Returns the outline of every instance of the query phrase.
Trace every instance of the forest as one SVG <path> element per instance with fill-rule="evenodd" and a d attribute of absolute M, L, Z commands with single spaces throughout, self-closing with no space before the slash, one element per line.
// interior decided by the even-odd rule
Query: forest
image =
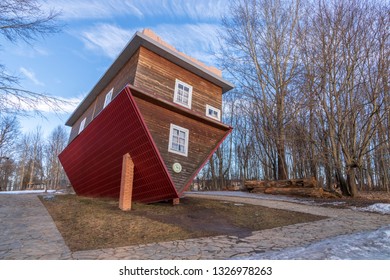
<path fill-rule="evenodd" d="M 298 178 L 314 178 L 326 189 L 339 188 L 344 196 L 356 196 L 359 191 L 390 191 L 390 95 L 389 91 L 390 63 L 390 9 L 388 1 L 342 0 L 290 0 L 231 0 L 227 15 L 221 20 L 220 48 L 216 54 L 220 68 L 224 71 L 225 78 L 235 84 L 235 89 L 224 95 L 223 120 L 234 128 L 232 133 L 212 157 L 196 179 L 205 189 L 214 190 L 227 188 L 233 181 L 258 180 L 282 180 Z M 35 184 L 44 184 L 51 189 L 68 183 L 56 155 L 66 146 L 67 136 L 64 128 L 59 127 L 45 140 L 38 128 L 35 133 L 22 136 L 18 128 L 17 116 L 0 111 L 0 190 L 22 189 L 31 188 Z M 3 85 L 7 77 L 2 75 L 0 80 Z M 43 32 L 51 32 L 50 28 Z"/>
<path fill-rule="evenodd" d="M 215 154 L 198 180 L 209 182 L 206 188 L 216 189 L 230 184 L 228 180 L 282 180 L 290 178 L 314 177 L 325 188 L 339 188 L 344 196 L 354 196 L 360 191 L 382 190 L 389 191 L 390 177 L 390 95 L 389 91 L 390 35 L 390 14 L 389 3 L 384 1 L 347 0 L 327 1 L 238 0 L 231 2 L 230 11 L 222 23 L 220 63 L 236 86 L 235 90 L 225 95 L 224 120 L 234 127 L 233 134 Z"/>
<path fill-rule="evenodd" d="M 53 130 L 47 138 L 44 138 L 42 128 L 37 127 L 34 132 L 26 133 L 21 133 L 18 121 L 16 117 L 7 116 L 0 119 L 0 191 L 6 191 L 32 189 L 56 189 L 68 187 L 69 182 L 58 158 L 58 154 L 66 147 L 68 140 L 68 133 L 64 127 L 59 126 Z"/>

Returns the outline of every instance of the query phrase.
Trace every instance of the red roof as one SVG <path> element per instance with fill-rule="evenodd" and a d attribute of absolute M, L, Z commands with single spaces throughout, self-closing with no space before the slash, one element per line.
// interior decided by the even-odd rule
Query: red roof
<path fill-rule="evenodd" d="M 129 152 L 134 163 L 133 200 L 146 203 L 178 198 L 178 194 L 169 174 L 132 96 L 130 89 L 126 87 L 121 92 L 64 150 L 59 156 L 61 162 L 73 187 L 78 195 L 119 197 L 123 155 Z"/>

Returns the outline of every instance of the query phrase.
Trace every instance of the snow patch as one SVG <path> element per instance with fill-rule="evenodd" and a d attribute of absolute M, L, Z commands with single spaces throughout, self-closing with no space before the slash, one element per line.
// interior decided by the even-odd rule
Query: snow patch
<path fill-rule="evenodd" d="M 309 245 L 289 248 L 278 251 L 274 251 L 261 253 L 255 253 L 238 259 L 244 259 L 257 260 L 261 259 L 272 260 L 293 260 L 297 259 L 316 260 L 390 260 L 390 225 L 375 230 L 363 232 L 347 235 L 343 235 L 316 242 Z M 203 195 L 229 196 L 233 196 L 253 198 L 268 200 L 276 200 L 299 203 L 309 205 L 315 205 L 320 206 L 321 204 L 309 199 L 301 199 L 283 196 L 274 196 L 263 194 L 256 194 L 244 192 L 222 192 L 214 191 L 212 192 L 204 192 Z M 365 208 L 353 208 L 357 211 L 367 211 L 385 214 L 390 214 L 390 204 L 381 203 L 377 203 Z M 321 205 L 328 204 L 341 205 L 345 202 L 326 202 Z M 202 194 L 202 192 L 189 192 L 196 194 Z"/>
<path fill-rule="evenodd" d="M 340 206 L 345 204 L 345 202 L 341 201 L 339 202 L 330 202 L 316 203 L 318 204 L 313 203 L 313 205 L 325 206 L 327 205 L 336 206 Z"/>
<path fill-rule="evenodd" d="M 384 214 L 390 214 L 390 204 L 384 203 L 377 203 L 375 204 L 374 204 L 364 208 L 354 208 L 355 210 L 368 212 L 372 212 Z"/>
<path fill-rule="evenodd" d="M 6 191 L 0 192 L 0 196 L 2 194 L 30 194 L 45 193 L 45 191 L 46 190 L 20 190 L 18 191 Z M 49 193 L 54 193 L 57 191 L 55 190 L 47 190 L 46 192 Z"/>
<path fill-rule="evenodd" d="M 279 251 L 269 252 L 247 256 L 242 258 L 243 259 L 257 260 L 261 259 L 276 260 L 390 260 L 390 224 L 377 230 L 358 233 L 330 238 L 305 246 L 295 247 L 286 249 Z"/>

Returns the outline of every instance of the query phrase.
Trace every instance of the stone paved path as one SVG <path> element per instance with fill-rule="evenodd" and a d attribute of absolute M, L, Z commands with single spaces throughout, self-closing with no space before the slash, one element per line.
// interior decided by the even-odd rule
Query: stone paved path
<path fill-rule="evenodd" d="M 10 260 L 14 259 L 19 260 L 31 259 L 35 260 L 44 259 L 71 259 L 70 251 L 63 240 L 52 219 L 46 209 L 35 194 L 12 195 L 0 194 L 0 259 L 6 259 Z"/>
<path fill-rule="evenodd" d="M 376 229 L 390 224 L 390 215 L 385 215 L 353 211 L 348 209 L 340 209 L 320 207 L 282 201 L 255 199 L 257 198 L 207 196 L 207 198 L 220 199 L 300 212 L 304 212 L 328 217 L 320 221 L 299 224 L 255 232 L 250 236 L 243 238 L 239 238 L 235 236 L 222 236 L 183 240 L 117 248 L 75 252 L 71 253 L 64 243 L 59 233 L 47 212 L 36 196 L 32 195 L 20 195 L 14 196 L 0 195 L 0 259 L 144 259 L 151 259 L 155 260 L 162 259 L 227 259 L 248 256 L 252 254 L 271 251 L 296 246 L 303 246 L 321 240 L 341 235 Z M 201 194 L 191 194 L 187 196 L 197 196 L 206 197 Z"/>

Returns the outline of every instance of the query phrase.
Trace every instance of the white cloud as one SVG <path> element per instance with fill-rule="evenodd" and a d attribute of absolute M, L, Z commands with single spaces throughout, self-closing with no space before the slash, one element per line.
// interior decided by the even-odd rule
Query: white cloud
<path fill-rule="evenodd" d="M 65 20 L 74 19 L 87 19 L 106 18 L 111 17 L 117 14 L 121 14 L 121 12 L 118 5 L 114 5 L 115 2 L 119 2 L 118 4 L 122 7 L 122 2 L 116 1 L 109 1 L 87 0 L 56 0 L 54 1 L 46 2 L 45 8 L 49 10 L 50 9 L 54 9 L 61 13 L 61 18 Z"/>
<path fill-rule="evenodd" d="M 27 78 L 36 85 L 39 86 L 44 86 L 45 84 L 37 79 L 34 72 L 23 67 L 20 67 L 20 72 Z"/>
<path fill-rule="evenodd" d="M 219 20 L 224 13 L 227 5 L 226 6 L 227 0 L 216 0 L 212 1 L 208 0 L 177 0 L 163 1 L 147 0 L 145 1 L 139 1 L 139 9 L 145 17 L 168 16 L 178 18 L 178 17 L 195 20 Z"/>
<path fill-rule="evenodd" d="M 120 52 L 124 47 L 130 38 L 132 37 L 136 30 L 129 30 L 123 29 L 114 25 L 108 24 L 99 24 L 95 26 L 95 27 L 81 33 L 82 39 L 87 49 L 96 51 L 101 52 L 111 58 L 115 58 Z"/>
<path fill-rule="evenodd" d="M 219 48 L 218 35 L 219 25 L 215 24 L 202 23 L 200 24 L 193 24 L 175 25 L 171 24 L 159 25 L 154 28 L 153 29 L 157 35 L 180 51 L 201 61 L 209 65 L 215 65 L 215 53 L 217 53 Z"/>
<path fill-rule="evenodd" d="M 48 50 L 47 51 L 44 47 L 38 46 L 32 46 L 28 44 L 23 44 L 19 45 L 13 46 L 12 51 L 16 54 L 23 57 L 34 58 L 40 56 L 47 56 L 50 54 Z"/>
<path fill-rule="evenodd" d="M 76 97 L 72 98 L 55 97 L 61 101 L 60 110 L 60 112 L 55 112 L 58 110 L 54 110 L 53 107 L 52 107 L 47 104 L 43 102 L 40 102 L 37 107 L 37 110 L 43 113 L 45 112 L 50 113 L 72 113 L 76 108 L 81 101 L 82 99 Z"/>
<path fill-rule="evenodd" d="M 56 101 L 47 99 L 31 96 L 27 98 L 23 98 L 23 96 L 18 96 L 10 95 L 3 98 L 8 98 L 5 102 L 9 106 L 13 108 L 18 108 L 27 112 L 30 111 L 36 111 L 42 113 L 57 113 L 59 114 L 72 113 L 81 101 L 83 99 L 80 97 L 66 98 L 62 97 L 52 96 L 52 98 L 58 100 Z"/>
<path fill-rule="evenodd" d="M 125 15 L 140 18 L 160 16 L 177 17 L 183 17 L 197 20 L 202 19 L 219 19 L 224 12 L 226 7 L 226 0 L 175 0 L 108 0 L 104 1 L 96 0 L 55 0 L 46 3 L 46 9 L 54 8 L 62 12 L 62 18 L 66 20 L 71 19 L 99 19 Z"/>
<path fill-rule="evenodd" d="M 203 62 L 209 65 L 213 65 L 215 58 L 214 53 L 218 51 L 218 30 L 219 26 L 215 24 L 207 24 L 186 24 L 182 25 L 172 24 L 163 24 L 152 27 L 152 30 L 165 41 L 173 46 L 178 50 Z M 92 28 L 81 33 L 81 38 L 84 43 L 86 48 L 98 52 L 102 53 L 107 56 L 114 59 L 127 44 L 137 30 L 138 29 L 124 29 L 115 25 L 107 24 L 99 24 Z"/>

